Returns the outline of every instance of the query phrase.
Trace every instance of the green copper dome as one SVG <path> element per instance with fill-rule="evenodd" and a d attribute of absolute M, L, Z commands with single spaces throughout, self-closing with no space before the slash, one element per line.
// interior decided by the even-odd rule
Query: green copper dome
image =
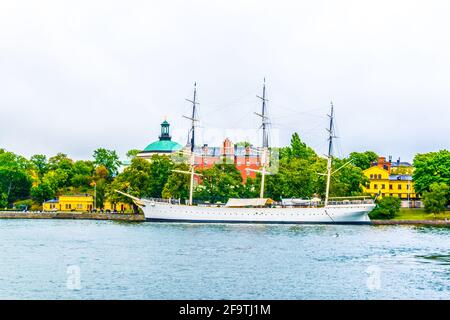
<path fill-rule="evenodd" d="M 170 130 L 170 124 L 165 120 L 161 125 L 161 134 L 159 137 L 159 141 L 156 141 L 148 145 L 142 152 L 159 153 L 169 153 L 177 151 L 183 148 L 178 142 L 171 141 Z"/>
<path fill-rule="evenodd" d="M 166 152 L 168 153 L 177 151 L 181 149 L 182 149 L 182 147 L 179 143 L 169 140 L 159 140 L 161 141 L 156 141 L 148 145 L 143 151 L 144 152 Z"/>

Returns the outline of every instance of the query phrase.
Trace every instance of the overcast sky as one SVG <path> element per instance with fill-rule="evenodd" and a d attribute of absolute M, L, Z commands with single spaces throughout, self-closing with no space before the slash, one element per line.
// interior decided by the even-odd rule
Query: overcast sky
<path fill-rule="evenodd" d="M 128 149 L 143 148 L 158 137 L 160 123 L 166 118 L 171 123 L 175 139 L 184 145 L 189 124 L 181 115 L 190 113 L 190 105 L 184 98 L 191 98 L 194 80 L 198 82 L 199 113 L 201 134 L 198 142 L 217 146 L 226 135 L 236 141 L 258 128 L 259 119 L 252 113 L 261 109 L 256 94 L 261 94 L 263 77 L 267 81 L 268 107 L 272 124 L 272 145 L 285 145 L 295 131 L 320 153 L 325 153 L 327 117 L 330 101 L 334 102 L 339 140 L 336 150 L 337 155 L 344 156 L 352 151 L 372 150 L 382 155 L 411 160 L 414 154 L 450 148 L 450 43 L 448 33 L 450 29 L 450 4 L 446 1 L 316 1 L 209 0 L 85 1 L 26 1 L 0 0 L 0 147 L 28 156 L 38 153 L 50 155 L 63 152 L 76 159 L 88 159 L 96 147 L 116 149 L 123 158 Z"/>

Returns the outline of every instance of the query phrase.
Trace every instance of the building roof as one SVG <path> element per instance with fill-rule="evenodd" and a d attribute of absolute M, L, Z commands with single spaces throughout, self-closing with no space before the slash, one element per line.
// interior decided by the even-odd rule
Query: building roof
<path fill-rule="evenodd" d="M 54 199 L 46 201 L 43 203 L 57 203 L 60 201 L 57 199 Z"/>
<path fill-rule="evenodd" d="M 193 149 L 195 153 L 213 157 L 218 157 L 223 155 L 223 147 L 203 147 L 197 146 Z M 241 146 L 234 146 L 230 152 L 232 152 L 232 153 L 228 155 L 241 156 L 245 156 L 256 157 L 259 155 L 258 154 L 255 150 L 251 149 L 250 150 L 247 155 L 247 152 L 247 151 L 245 147 Z"/>
<path fill-rule="evenodd" d="M 159 140 L 150 144 L 142 151 L 143 153 L 148 152 L 165 152 L 169 153 L 177 151 L 182 149 L 183 148 L 179 143 L 169 140 Z"/>
<path fill-rule="evenodd" d="M 410 175 L 390 175 L 389 178 L 389 180 L 394 181 L 399 181 L 397 180 L 406 181 L 412 181 L 412 176 Z"/>
<path fill-rule="evenodd" d="M 412 165 L 408 162 L 391 162 L 391 166 L 394 167 L 401 167 L 399 166 L 411 167 Z"/>

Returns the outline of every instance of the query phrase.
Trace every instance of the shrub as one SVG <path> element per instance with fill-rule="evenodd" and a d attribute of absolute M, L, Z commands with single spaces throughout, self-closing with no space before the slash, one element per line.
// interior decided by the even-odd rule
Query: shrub
<path fill-rule="evenodd" d="M 377 206 L 370 214 L 370 218 L 373 219 L 391 219 L 395 217 L 395 216 L 399 211 L 401 205 L 401 201 L 399 198 L 393 197 L 385 197 L 377 201 Z"/>
<path fill-rule="evenodd" d="M 433 214 L 439 213 L 445 210 L 445 206 L 448 201 L 449 186 L 444 183 L 439 183 L 435 182 L 430 185 L 430 191 L 425 191 L 423 194 L 423 202 L 425 207 L 425 211 L 428 212 L 435 213 Z"/>
<path fill-rule="evenodd" d="M 27 200 L 16 201 L 14 204 L 14 208 L 18 210 L 23 210 L 28 209 L 29 211 L 32 205 L 32 201 L 33 200 L 29 199 Z"/>

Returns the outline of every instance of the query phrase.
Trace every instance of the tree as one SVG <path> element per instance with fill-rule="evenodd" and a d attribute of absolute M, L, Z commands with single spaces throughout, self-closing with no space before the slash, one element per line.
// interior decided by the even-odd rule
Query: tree
<path fill-rule="evenodd" d="M 0 205 L 4 207 L 7 205 L 19 200 L 28 198 L 30 194 L 30 190 L 32 182 L 32 178 L 30 173 L 31 169 L 30 163 L 23 157 L 1 149 L 0 152 Z"/>
<path fill-rule="evenodd" d="M 423 202 L 425 207 L 425 211 L 428 212 L 435 213 L 433 214 L 439 213 L 445 210 L 445 206 L 448 201 L 449 191 L 450 189 L 448 185 L 444 183 L 439 183 L 435 182 L 430 185 L 430 191 L 423 191 Z"/>
<path fill-rule="evenodd" d="M 214 166 L 208 169 L 202 170 L 202 184 L 197 187 L 195 195 L 196 199 L 212 202 L 225 202 L 230 198 L 239 198 L 243 189 L 241 172 L 237 169 L 234 164 L 215 164 Z"/>
<path fill-rule="evenodd" d="M 302 141 L 299 136 L 297 132 L 292 135 L 290 146 L 282 148 L 280 151 L 280 157 L 282 158 L 286 158 L 290 159 L 294 158 L 298 158 L 310 160 L 316 157 L 318 157 L 317 156 L 313 149 L 308 146 L 303 142 Z"/>
<path fill-rule="evenodd" d="M 142 150 L 136 149 L 132 149 L 128 151 L 127 152 L 126 154 L 127 158 L 132 159 L 138 155 L 141 151 Z"/>
<path fill-rule="evenodd" d="M 371 151 L 366 151 L 364 152 L 351 152 L 349 156 L 349 159 L 354 166 L 358 167 L 363 170 L 364 170 L 368 169 L 371 165 L 371 163 L 377 160 L 378 156 L 375 152 Z"/>
<path fill-rule="evenodd" d="M 149 196 L 151 182 L 150 173 L 150 162 L 141 158 L 133 158 L 131 163 L 122 173 L 118 174 L 112 183 L 108 187 L 106 197 L 113 203 L 121 202 L 134 204 L 131 199 L 114 191 L 117 190 L 122 191 L 139 198 L 141 198 Z M 133 209 L 137 210 L 136 205 Z"/>
<path fill-rule="evenodd" d="M 115 177 L 116 176 L 118 172 L 118 168 L 120 167 L 121 163 L 117 154 L 116 151 L 102 148 L 100 148 L 95 150 L 93 155 L 94 159 L 94 162 L 96 166 L 103 166 L 107 168 L 109 174 L 109 178 Z"/>
<path fill-rule="evenodd" d="M 172 172 L 172 169 L 174 165 L 170 158 L 165 155 L 153 155 L 150 162 L 150 166 L 149 175 L 151 182 L 149 185 L 148 196 L 155 198 L 161 198 L 163 190 Z"/>
<path fill-rule="evenodd" d="M 385 197 L 380 200 L 378 200 L 377 206 L 370 214 L 370 218 L 373 219 L 391 219 L 395 217 L 395 216 L 399 211 L 401 205 L 401 201 L 399 198 L 395 197 Z"/>
<path fill-rule="evenodd" d="M 252 147 L 252 144 L 250 142 L 246 141 L 241 141 L 234 144 L 239 147 L 243 147 L 247 148 L 248 147 Z"/>
<path fill-rule="evenodd" d="M 431 152 L 423 154 L 418 154 L 414 157 L 413 164 L 415 168 L 413 175 L 414 188 L 417 193 L 422 193 L 430 190 L 431 185 L 434 183 L 443 183 L 450 187 L 450 151 L 445 150 L 441 150 L 437 152 Z"/>
<path fill-rule="evenodd" d="M 94 169 L 94 173 L 93 180 L 90 185 L 95 186 L 96 190 L 96 197 L 95 202 L 96 208 L 103 208 L 104 205 L 105 195 L 109 186 L 109 173 L 106 167 L 102 165 L 99 166 Z"/>
<path fill-rule="evenodd" d="M 57 186 L 57 188 L 62 188 L 70 186 L 71 179 L 73 175 L 73 164 L 74 164 L 73 160 L 69 158 L 66 154 L 62 153 L 58 153 L 57 155 L 49 158 L 48 165 L 49 169 L 44 176 L 44 180 L 46 178 L 52 180 L 52 184 Z"/>
<path fill-rule="evenodd" d="M 89 188 L 91 181 L 92 183 L 94 170 L 94 165 L 92 161 L 87 161 L 79 160 L 74 163 L 72 171 L 73 171 L 72 177 L 70 182 L 73 187 L 79 188 L 80 187 Z"/>
<path fill-rule="evenodd" d="M 37 155 L 33 155 L 30 159 L 30 161 L 34 166 L 35 168 L 39 178 L 42 178 L 44 174 L 48 172 L 49 168 L 49 164 L 48 163 L 47 158 L 45 155 L 35 154 Z"/>
<path fill-rule="evenodd" d="M 186 174 L 176 172 L 172 172 L 169 177 L 163 189 L 162 193 L 162 197 L 166 199 L 172 198 L 175 199 L 188 199 L 189 195 L 190 176 Z M 174 165 L 174 169 L 182 171 L 188 171 L 189 167 L 187 164 L 182 163 Z"/>
<path fill-rule="evenodd" d="M 44 202 L 55 198 L 56 194 L 56 190 L 54 186 L 50 183 L 47 181 L 37 184 L 31 188 L 31 197 L 32 199 L 35 203 L 40 205 Z"/>
<path fill-rule="evenodd" d="M 302 158 L 282 158 L 279 163 L 279 169 L 277 174 L 266 176 L 265 196 L 279 201 L 282 198 L 308 198 L 312 196 L 314 192 L 314 188 L 318 175 L 312 169 L 311 163 L 309 160 Z"/>
<path fill-rule="evenodd" d="M 353 196 L 357 196 L 362 194 L 362 185 L 364 185 L 369 181 L 365 175 L 360 167 L 356 166 L 351 163 L 347 164 L 349 160 L 347 159 L 343 159 L 333 158 L 333 170 L 334 174 L 332 175 L 330 189 L 330 196 L 337 197 Z"/>

